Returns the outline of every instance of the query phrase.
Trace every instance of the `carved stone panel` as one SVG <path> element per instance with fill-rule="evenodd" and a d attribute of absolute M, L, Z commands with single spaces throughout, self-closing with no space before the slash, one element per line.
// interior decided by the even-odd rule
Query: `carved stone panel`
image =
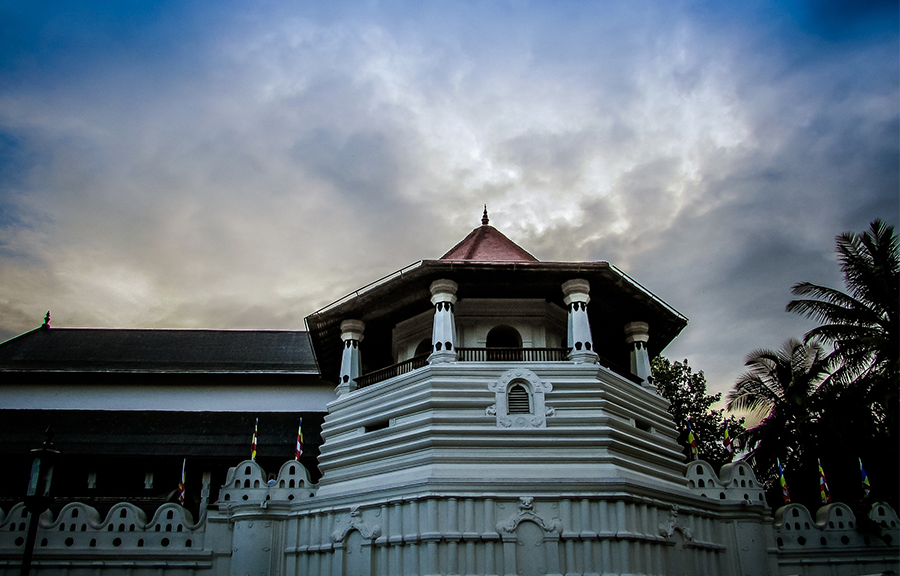
<path fill-rule="evenodd" d="M 486 415 L 496 416 L 497 426 L 501 428 L 546 428 L 546 418 L 555 414 L 554 409 L 546 406 L 545 401 L 545 395 L 552 390 L 552 384 L 542 381 L 533 371 L 523 368 L 515 368 L 507 371 L 497 380 L 489 384 L 489 388 L 495 395 L 495 404 L 486 408 Z M 508 401 L 509 392 L 512 387 L 518 385 L 529 393 L 529 412 L 511 413 Z"/>

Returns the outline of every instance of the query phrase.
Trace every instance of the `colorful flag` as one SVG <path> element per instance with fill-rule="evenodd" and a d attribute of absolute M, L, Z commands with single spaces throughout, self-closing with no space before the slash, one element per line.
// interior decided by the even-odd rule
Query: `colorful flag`
<path fill-rule="evenodd" d="M 828 487 L 822 466 L 820 460 L 817 459 L 818 463 L 819 478 L 820 490 L 820 496 L 822 504 L 828 504 L 832 502 Z"/>
<path fill-rule="evenodd" d="M 691 458 L 692 460 L 696 460 L 699 458 L 699 454 L 697 441 L 693 433 L 689 418 L 688 418 L 687 423 L 688 436 L 687 439 L 690 446 Z"/>
<path fill-rule="evenodd" d="M 733 459 L 734 454 L 734 450 L 727 426 L 726 425 L 724 434 L 723 445 L 728 454 L 729 462 Z"/>
<path fill-rule="evenodd" d="M 782 489 L 783 496 L 784 502 L 786 505 L 791 503 L 790 495 L 788 485 L 787 485 L 783 470 L 779 459 L 776 459 L 777 464 L 779 473 L 779 482 Z"/>
<path fill-rule="evenodd" d="M 258 418 L 256 418 L 253 436 L 252 437 L 251 456 L 251 460 L 255 461 L 257 453 L 257 446 L 258 424 Z"/>
<path fill-rule="evenodd" d="M 868 478 L 860 458 L 859 460 L 860 468 L 862 480 L 862 487 L 864 492 L 864 496 L 869 496 L 871 490 L 871 486 Z"/>
<path fill-rule="evenodd" d="M 186 457 L 183 462 L 182 472 L 181 477 L 180 483 L 178 485 L 178 500 L 180 505 L 184 506 L 185 498 L 186 462 Z"/>
<path fill-rule="evenodd" d="M 298 427 L 298 432 L 296 448 L 295 455 L 295 461 L 299 461 L 299 459 L 303 452 L 303 445 L 302 422 L 302 418 Z"/>

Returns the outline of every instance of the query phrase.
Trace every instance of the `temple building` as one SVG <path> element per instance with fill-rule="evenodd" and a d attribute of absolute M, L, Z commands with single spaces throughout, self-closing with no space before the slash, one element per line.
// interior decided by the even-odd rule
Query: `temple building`
<path fill-rule="evenodd" d="M 738 461 L 715 471 L 706 461 L 685 462 L 673 422 L 651 381 L 650 362 L 686 327 L 688 319 L 608 262 L 541 262 L 490 225 L 486 209 L 480 226 L 439 259 L 417 262 L 306 317 L 306 331 L 91 330 L 42 326 L 0 345 L 0 414 L 4 464 L 0 487 L 0 575 L 18 574 L 30 515 L 20 501 L 29 477 L 30 453 L 50 423 L 63 454 L 53 481 L 54 505 L 40 516 L 32 572 L 41 575 L 88 574 L 337 575 L 706 575 L 710 576 L 880 574 L 898 569 L 900 521 L 892 508 L 876 501 L 867 517 L 879 527 L 878 535 L 859 532 L 853 510 L 838 502 L 812 512 L 795 504 L 772 512 L 749 464 Z M 175 487 L 186 457 L 186 504 L 179 505 Z M 297 425 L 303 421 L 303 455 L 294 460 Z M 259 454 L 250 459 L 250 437 L 258 422 Z"/>

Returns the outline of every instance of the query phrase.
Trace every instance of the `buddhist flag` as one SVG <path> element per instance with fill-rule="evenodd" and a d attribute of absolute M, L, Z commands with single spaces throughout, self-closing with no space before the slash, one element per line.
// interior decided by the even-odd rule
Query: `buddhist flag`
<path fill-rule="evenodd" d="M 296 443 L 295 457 L 295 461 L 299 461 L 299 459 L 303 452 L 303 445 L 302 422 L 302 418 L 298 427 L 297 444 Z"/>
<path fill-rule="evenodd" d="M 776 459 L 776 461 L 779 473 L 779 482 L 782 489 L 783 496 L 784 502 L 786 505 L 791 503 L 790 495 L 788 485 L 787 485 L 783 470 L 779 459 Z"/>
<path fill-rule="evenodd" d="M 258 418 L 256 418 L 252 439 L 251 450 L 251 460 L 255 461 L 257 453 L 257 448 L 258 426 Z"/>
<path fill-rule="evenodd" d="M 689 418 L 688 418 L 687 423 L 688 436 L 687 439 L 690 446 L 691 456 L 691 460 L 696 460 L 699 458 L 699 454 L 697 441 L 693 433 Z"/>
<path fill-rule="evenodd" d="M 178 500 L 180 505 L 184 506 L 185 498 L 186 461 L 186 457 L 183 462 L 182 472 L 181 477 L 180 483 L 178 485 Z"/>
<path fill-rule="evenodd" d="M 864 492 L 864 496 L 869 496 L 871 489 L 870 483 L 862 463 L 860 458 L 859 460 L 862 482 L 862 487 Z"/>
<path fill-rule="evenodd" d="M 734 454 L 734 450 L 727 426 L 726 425 L 724 433 L 723 444 L 728 456 L 730 462 L 733 458 Z"/>
<path fill-rule="evenodd" d="M 820 460 L 817 459 L 819 476 L 820 494 L 821 502 L 824 504 L 828 504 L 832 502 L 827 483 L 822 466 Z"/>

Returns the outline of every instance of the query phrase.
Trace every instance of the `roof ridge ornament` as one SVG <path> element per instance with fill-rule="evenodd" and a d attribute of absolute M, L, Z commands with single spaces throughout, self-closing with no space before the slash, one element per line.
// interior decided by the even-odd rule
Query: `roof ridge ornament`
<path fill-rule="evenodd" d="M 51 319 L 51 315 L 49 309 L 44 317 L 44 321 L 41 327 L 43 329 L 50 329 L 51 327 L 50 323 Z"/>
<path fill-rule="evenodd" d="M 484 206 L 484 210 L 481 221 L 483 226 L 487 226 L 489 223 L 489 219 L 486 204 Z"/>

